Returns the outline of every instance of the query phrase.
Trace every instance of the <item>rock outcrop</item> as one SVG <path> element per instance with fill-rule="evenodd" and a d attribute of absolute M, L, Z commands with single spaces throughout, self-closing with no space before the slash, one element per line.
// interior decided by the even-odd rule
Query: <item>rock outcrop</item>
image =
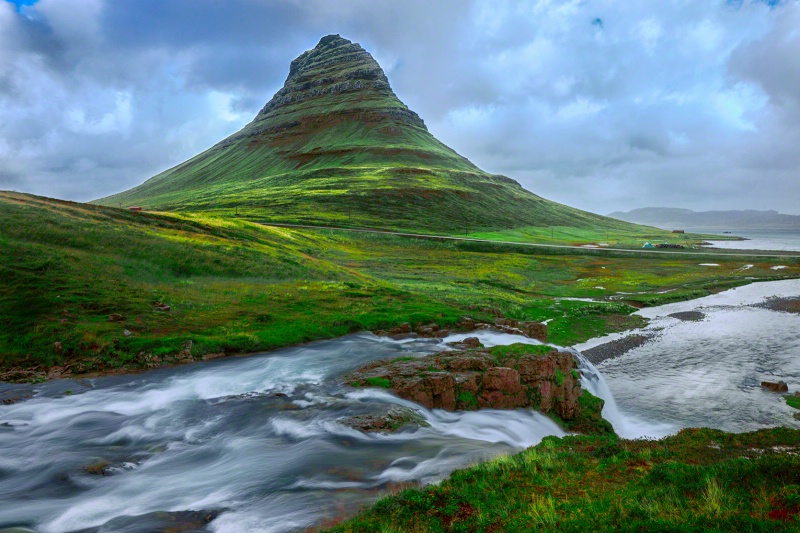
<path fill-rule="evenodd" d="M 783 381 L 774 382 L 766 381 L 762 381 L 761 384 L 762 387 L 772 392 L 788 392 L 788 385 Z"/>
<path fill-rule="evenodd" d="M 580 416 L 582 394 L 576 362 L 571 354 L 547 346 L 516 344 L 509 347 L 502 346 L 489 349 L 479 347 L 439 353 L 417 358 L 403 358 L 392 361 L 379 361 L 367 364 L 344 378 L 353 386 L 386 386 L 399 396 L 429 408 L 449 410 L 473 410 L 483 408 L 508 409 L 531 407 L 547 414 L 552 414 L 563 420 L 570 420 Z"/>
<path fill-rule="evenodd" d="M 421 415 L 413 410 L 405 407 L 391 406 L 386 411 L 350 416 L 339 419 L 338 422 L 344 425 L 366 433 L 393 433 L 405 428 L 411 428 L 426 427 L 429 425 Z"/>
<path fill-rule="evenodd" d="M 337 35 L 329 35 L 322 38 L 314 49 L 306 51 L 291 62 L 289 74 L 284 85 L 264 107 L 256 118 L 256 121 L 280 115 L 292 110 L 296 104 L 303 103 L 306 108 L 310 100 L 343 93 L 358 92 L 360 98 L 371 100 L 385 100 L 398 105 L 399 101 L 392 90 L 385 74 L 374 58 L 359 45 Z M 401 104 L 387 110 L 397 120 L 402 120 L 420 128 L 425 128 L 424 123 L 417 114 Z"/>

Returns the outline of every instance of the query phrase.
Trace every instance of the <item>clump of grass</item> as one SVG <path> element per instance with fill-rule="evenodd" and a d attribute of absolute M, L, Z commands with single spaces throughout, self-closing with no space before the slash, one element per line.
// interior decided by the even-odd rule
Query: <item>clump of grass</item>
<path fill-rule="evenodd" d="M 390 380 L 386 378 L 374 377 L 366 378 L 365 381 L 368 385 L 375 387 L 386 388 L 391 388 L 392 385 Z"/>
<path fill-rule="evenodd" d="M 792 407 L 796 409 L 800 409 L 800 396 L 796 395 L 791 395 L 793 396 L 787 396 L 786 399 L 786 403 L 791 407 Z"/>
<path fill-rule="evenodd" d="M 521 343 L 515 343 L 508 345 L 502 345 L 494 346 L 489 349 L 490 354 L 494 357 L 497 362 L 501 364 L 513 364 L 514 361 L 525 355 L 544 355 L 549 353 L 554 350 L 553 346 Z"/>
<path fill-rule="evenodd" d="M 703 491 L 701 497 L 701 507 L 706 514 L 717 517 L 722 514 L 726 507 L 723 501 L 725 494 L 716 479 L 709 478 Z"/>
<path fill-rule="evenodd" d="M 532 524 L 542 527 L 552 527 L 556 525 L 558 519 L 553 498 L 548 495 L 542 496 L 535 494 L 531 498 L 531 503 L 528 512 Z"/>
<path fill-rule="evenodd" d="M 468 391 L 462 391 L 458 397 L 458 402 L 468 408 L 476 409 L 478 406 L 478 401 L 476 396 Z"/>

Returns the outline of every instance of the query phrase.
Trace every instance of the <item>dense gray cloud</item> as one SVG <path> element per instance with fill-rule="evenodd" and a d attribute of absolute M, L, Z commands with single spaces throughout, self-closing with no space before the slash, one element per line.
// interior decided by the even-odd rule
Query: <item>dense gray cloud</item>
<path fill-rule="evenodd" d="M 246 124 L 282 84 L 290 61 L 327 33 L 338 33 L 362 44 L 383 66 L 399 97 L 424 118 L 435 135 L 486 170 L 509 175 L 542 196 L 597 212 L 657 205 L 707 209 L 756 208 L 800 214 L 800 12 L 798 1 L 686 1 L 540 0 L 525 2 L 506 0 L 437 1 L 217 0 L 44 0 L 22 7 L 0 0 L 0 187 L 84 201 L 132 187 L 157 172 L 191 157 Z"/>

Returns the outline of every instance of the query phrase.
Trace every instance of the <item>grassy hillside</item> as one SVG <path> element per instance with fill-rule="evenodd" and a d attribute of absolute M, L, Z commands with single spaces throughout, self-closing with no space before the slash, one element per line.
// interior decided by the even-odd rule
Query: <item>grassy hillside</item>
<path fill-rule="evenodd" d="M 769 269 L 775 262 L 725 258 L 717 269 L 697 265 L 701 261 L 658 256 L 612 257 L 565 249 L 561 254 L 509 245 L 428 241 L 381 235 L 271 228 L 233 217 L 141 213 L 12 193 L 0 193 L 0 356 L 0 379 L 37 379 L 51 367 L 69 365 L 74 372 L 122 367 L 143 368 L 155 365 L 153 358 L 172 363 L 191 339 L 190 359 L 199 359 L 209 353 L 265 350 L 366 329 L 386 328 L 403 322 L 451 324 L 465 313 L 476 318 L 490 318 L 480 307 L 494 307 L 510 317 L 522 319 L 555 319 L 549 324 L 552 342 L 566 345 L 635 323 L 628 315 L 634 308 L 618 302 L 583 302 L 560 299 L 566 297 L 593 297 L 605 300 L 619 292 L 642 292 L 624 297 L 635 305 L 695 297 L 755 279 L 769 279 L 779 274 Z M 800 270 L 793 266 L 779 275 L 797 276 Z M 744 261 L 756 264 L 750 270 L 740 270 Z M 3 374 L 11 368 L 29 373 Z M 156 304 L 169 304 L 168 312 Z M 657 294 L 666 287 L 673 292 Z"/>
<path fill-rule="evenodd" d="M 463 532 L 514 532 L 535 531 L 559 533 L 597 531 L 639 532 L 797 532 L 800 528 L 800 430 L 778 428 L 736 435 L 708 429 L 691 429 L 661 440 L 619 440 L 612 436 L 552 437 L 517 455 L 504 457 L 457 472 L 440 485 L 406 490 L 384 499 L 355 518 L 329 530 L 336 533 Z"/>
<path fill-rule="evenodd" d="M 239 215 L 257 221 L 383 228 L 449 233 L 535 226 L 586 227 L 624 231 L 637 227 L 629 223 L 595 215 L 540 198 L 509 178 L 485 173 L 432 136 L 421 119 L 396 97 L 378 63 L 358 45 L 331 35 L 293 61 L 285 85 L 248 126 L 199 155 L 156 176 L 136 188 L 96 201 L 104 205 L 124 207 L 136 205 L 155 210 Z"/>

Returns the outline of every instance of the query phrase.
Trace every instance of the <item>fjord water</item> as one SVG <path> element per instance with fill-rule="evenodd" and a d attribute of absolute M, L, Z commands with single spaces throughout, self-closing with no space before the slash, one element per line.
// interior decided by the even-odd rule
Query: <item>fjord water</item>
<path fill-rule="evenodd" d="M 74 385 L 71 394 L 55 397 L 39 396 L 16 405 L 0 406 L 0 528 L 21 524 L 42 532 L 91 531 L 130 531 L 157 530 L 175 518 L 155 512 L 204 511 L 203 516 L 221 512 L 206 528 L 222 532 L 297 530 L 368 503 L 394 484 L 413 481 L 430 482 L 441 478 L 458 467 L 535 444 L 547 435 L 564 435 L 555 423 L 538 413 L 523 410 L 456 413 L 424 410 L 378 389 L 351 389 L 334 378 L 368 360 L 441 350 L 444 344 L 433 341 L 390 341 L 366 333 L 261 355 L 156 371 L 133 376 L 95 379 L 91 390 Z M 392 435 L 365 435 L 337 423 L 339 417 L 369 412 L 378 404 L 396 404 L 417 408 L 431 427 Z M 531 341 L 525 338 L 484 332 L 481 336 L 485 344 Z M 101 460 L 111 463 L 108 475 L 90 475 L 83 468 Z"/>
<path fill-rule="evenodd" d="M 741 241 L 734 241 L 726 240 L 720 241 L 710 240 L 709 242 L 716 248 L 740 250 L 758 250 L 781 251 L 791 251 L 800 252 L 800 230 L 777 230 L 734 230 L 730 234 L 748 239 Z M 719 230 L 692 229 L 692 231 L 700 233 L 718 234 Z"/>
<path fill-rule="evenodd" d="M 527 410 L 454 413 L 426 410 L 377 389 L 351 389 L 336 378 L 369 360 L 435 352 L 444 348 L 442 341 L 424 340 L 394 341 L 364 333 L 255 356 L 230 359 L 122 377 L 97 378 L 91 382 L 50 383 L 32 400 L 0 407 L 0 528 L 21 524 L 42 532 L 160 530 L 187 517 L 180 511 L 200 511 L 198 517 L 218 516 L 197 531 L 293 531 L 349 513 L 402 483 L 436 481 L 458 467 L 538 443 L 545 435 L 564 435 L 550 419 Z M 699 300 L 640 311 L 651 319 L 652 342 L 595 367 L 578 354 L 585 387 L 606 400 L 604 415 L 624 437 L 659 437 L 689 426 L 709 426 L 735 432 L 776 425 L 799 426 L 780 396 L 760 390 L 760 379 L 784 379 L 793 391 L 800 386 L 800 316 L 752 306 L 771 296 L 800 296 L 800 279 L 750 285 Z M 365 435 L 339 424 L 337 419 L 391 404 L 415 408 L 431 426 L 391 435 Z M 485 345 L 536 342 L 523 337 L 484 331 L 477 334 Z M 699 309 L 706 317 L 700 322 L 684 322 L 668 314 Z M 91 475 L 83 469 L 102 460 L 111 463 L 106 475 Z M 443 340 L 456 341 L 470 335 L 460 334 Z"/>

